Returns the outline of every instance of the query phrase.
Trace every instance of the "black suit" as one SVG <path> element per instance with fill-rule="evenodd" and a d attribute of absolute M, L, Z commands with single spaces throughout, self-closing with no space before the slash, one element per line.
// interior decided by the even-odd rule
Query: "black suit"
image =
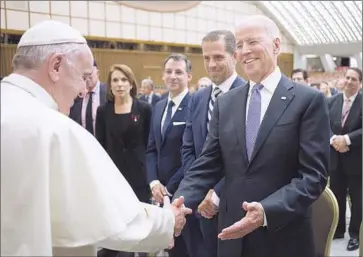
<path fill-rule="evenodd" d="M 113 161 L 130 185 L 141 202 L 149 202 L 151 195 L 150 189 L 146 178 L 145 157 L 145 153 L 147 145 L 151 118 L 152 106 L 143 101 L 133 98 L 133 102 L 130 113 L 126 114 L 115 114 L 114 105 L 114 101 L 108 101 L 97 109 L 96 124 L 96 131 L 95 135 L 97 139 L 107 152 Z M 103 249 L 98 252 L 98 257 L 133 257 L 134 253 L 123 252 L 107 249 Z M 146 256 L 146 253 L 140 253 L 139 256 Z"/>
<path fill-rule="evenodd" d="M 261 203 L 265 211 L 268 227 L 260 227 L 242 239 L 218 241 L 218 257 L 295 256 L 307 257 L 315 255 L 311 217 L 311 204 L 322 194 L 327 182 L 326 176 L 329 156 L 329 122 L 327 105 L 323 94 L 314 89 L 294 83 L 283 75 L 273 95 L 260 127 L 250 163 L 247 158 L 245 133 L 246 107 L 249 85 L 232 90 L 218 97 L 215 104 L 209 133 L 205 145 L 201 154 L 192 166 L 181 183 L 174 197 L 185 196 L 186 206 L 194 208 L 200 203 L 209 189 L 225 175 L 225 186 L 222 191 L 219 209 L 219 231 L 231 225 L 245 216 L 245 211 L 241 208 L 244 201 L 251 202 L 256 201 Z"/>
<path fill-rule="evenodd" d="M 82 112 L 83 98 L 77 97 L 74 102 L 73 106 L 71 107 L 69 117 L 75 121 L 79 124 L 82 125 Z M 107 87 L 104 83 L 100 83 L 100 94 L 99 92 L 100 101 L 99 99 L 100 106 L 107 102 Z"/>
<path fill-rule="evenodd" d="M 148 202 L 151 196 L 149 187 L 146 176 L 145 155 L 148 139 L 151 117 L 151 106 L 147 103 L 134 98 L 131 110 L 131 113 L 123 115 L 115 114 L 114 107 L 114 103 L 110 101 L 98 108 L 96 120 L 96 137 L 100 143 L 105 149 L 120 171 L 131 186 L 141 202 Z"/>
<path fill-rule="evenodd" d="M 357 238 L 359 234 L 359 229 L 362 218 L 362 93 L 358 92 L 357 96 L 352 104 L 345 123 L 343 127 L 341 122 L 343 105 L 343 94 L 341 93 L 330 98 L 328 101 L 330 115 L 331 135 L 348 135 L 351 141 L 350 150 L 345 153 L 339 153 L 331 146 L 331 160 L 330 164 L 331 188 L 337 199 L 339 206 L 339 210 L 340 216 L 336 234 L 344 234 L 346 229 L 345 224 L 346 198 L 348 188 L 352 203 L 351 218 L 349 229 L 350 236 Z"/>

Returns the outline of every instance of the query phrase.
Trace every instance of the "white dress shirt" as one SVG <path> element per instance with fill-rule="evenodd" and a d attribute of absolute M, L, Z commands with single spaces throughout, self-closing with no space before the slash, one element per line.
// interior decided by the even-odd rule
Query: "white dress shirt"
<path fill-rule="evenodd" d="M 154 93 L 152 92 L 148 95 L 147 96 L 147 100 L 149 104 L 152 104 L 152 100 L 153 96 Z"/>
<path fill-rule="evenodd" d="M 222 93 L 225 93 L 229 91 L 233 83 L 237 77 L 237 74 L 234 70 L 234 73 L 227 79 L 219 85 L 212 83 L 212 88 L 211 95 L 213 92 L 215 87 L 219 87 L 221 89 Z"/>

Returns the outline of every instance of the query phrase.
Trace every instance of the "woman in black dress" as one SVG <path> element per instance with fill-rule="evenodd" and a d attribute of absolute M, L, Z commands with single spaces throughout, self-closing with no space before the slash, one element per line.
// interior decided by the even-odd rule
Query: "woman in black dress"
<path fill-rule="evenodd" d="M 141 202 L 149 202 L 151 195 L 150 189 L 146 178 L 145 163 L 145 153 L 148 139 L 152 109 L 151 105 L 144 101 L 136 99 L 137 91 L 137 86 L 134 74 L 128 66 L 124 65 L 113 65 L 110 70 L 107 81 L 108 91 L 108 101 L 97 109 L 95 132 L 96 137 L 100 143 L 105 149 L 118 168 L 130 185 Z M 97 256 L 107 257 L 116 256 L 120 257 L 133 256 L 133 253 L 119 252 L 106 249 L 102 249 Z"/>

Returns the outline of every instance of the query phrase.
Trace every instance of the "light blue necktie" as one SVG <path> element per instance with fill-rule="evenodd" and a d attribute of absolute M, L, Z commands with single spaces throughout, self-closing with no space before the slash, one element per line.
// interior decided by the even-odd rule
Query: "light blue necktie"
<path fill-rule="evenodd" d="M 246 139 L 246 151 L 247 149 L 248 160 L 250 161 L 256 140 L 258 132 L 260 126 L 261 108 L 261 96 L 260 91 L 263 87 L 263 85 L 261 84 L 257 84 L 252 88 L 250 99 L 248 111 L 246 123 L 246 135 L 245 133 Z"/>

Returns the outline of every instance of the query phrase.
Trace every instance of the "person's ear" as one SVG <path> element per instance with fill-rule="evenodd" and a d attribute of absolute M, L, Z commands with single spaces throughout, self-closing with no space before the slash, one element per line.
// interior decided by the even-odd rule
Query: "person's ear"
<path fill-rule="evenodd" d="M 52 81 L 55 82 L 59 80 L 60 79 L 61 65 L 65 60 L 65 59 L 64 55 L 60 54 L 54 54 L 50 56 L 47 63 L 47 67 L 48 73 Z"/>

